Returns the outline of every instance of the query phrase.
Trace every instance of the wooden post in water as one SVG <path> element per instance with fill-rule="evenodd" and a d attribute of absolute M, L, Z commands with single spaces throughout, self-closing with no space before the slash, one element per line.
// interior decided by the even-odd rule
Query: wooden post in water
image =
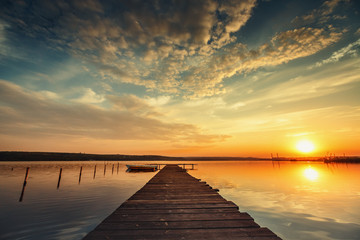
<path fill-rule="evenodd" d="M 106 164 L 104 164 L 104 175 L 105 177 L 106 169 Z"/>
<path fill-rule="evenodd" d="M 60 168 L 58 181 L 57 185 L 57 189 L 59 189 L 60 185 L 61 178 L 62 174 L 62 168 Z"/>
<path fill-rule="evenodd" d="M 19 202 L 22 202 L 24 193 L 26 187 L 29 171 L 29 167 L 27 167 L 26 170 L 25 176 L 23 184 L 22 191 L 20 197 Z"/>
<path fill-rule="evenodd" d="M 81 180 L 82 170 L 82 166 L 81 166 L 79 175 L 79 179 L 78 184 L 80 184 Z"/>
<path fill-rule="evenodd" d="M 114 165 L 113 163 L 112 170 L 112 174 L 113 176 L 114 169 Z"/>
<path fill-rule="evenodd" d="M 94 167 L 94 172 L 93 179 L 95 179 L 96 173 L 96 163 Z"/>
<path fill-rule="evenodd" d="M 118 161 L 117 168 L 117 175 L 119 172 L 119 163 Z"/>

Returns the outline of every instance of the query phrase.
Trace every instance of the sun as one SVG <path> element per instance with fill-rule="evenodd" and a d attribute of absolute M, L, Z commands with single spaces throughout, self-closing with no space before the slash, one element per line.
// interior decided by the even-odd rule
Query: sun
<path fill-rule="evenodd" d="M 314 151 L 315 147 L 315 146 L 312 141 L 306 140 L 301 140 L 297 142 L 296 146 L 297 150 L 298 150 L 303 153 L 309 153 L 313 151 Z"/>

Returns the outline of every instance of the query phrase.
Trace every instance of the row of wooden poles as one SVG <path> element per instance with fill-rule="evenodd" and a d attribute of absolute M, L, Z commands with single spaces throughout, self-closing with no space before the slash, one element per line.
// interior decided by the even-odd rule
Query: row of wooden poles
<path fill-rule="evenodd" d="M 19 202 L 22 202 L 28 179 L 30 167 L 27 167 L 26 170 L 23 184 L 21 194 L 19 200 Z M 62 175 L 62 168 L 60 168 L 59 173 L 59 175 L 57 185 L 57 189 L 59 189 Z M 81 182 L 81 180 L 83 167 L 81 165 L 80 169 L 78 183 L 79 185 Z M 96 177 L 97 165 L 94 166 L 93 179 Z M 103 171 L 104 177 L 106 174 L 106 164 L 104 164 L 104 173 Z M 112 175 L 114 172 L 115 164 L 113 164 L 112 167 Z M 117 165 L 117 175 L 119 171 L 119 162 Z"/>

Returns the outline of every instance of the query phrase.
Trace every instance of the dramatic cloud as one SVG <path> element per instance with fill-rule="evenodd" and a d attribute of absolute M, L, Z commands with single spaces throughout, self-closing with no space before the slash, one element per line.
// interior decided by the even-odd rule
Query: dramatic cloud
<path fill-rule="evenodd" d="M 124 2 L 87 0 L 89 1 L 57 1 L 51 4 L 46 1 L 39 1 L 31 4 L 19 1 L 7 2 L 3 11 L 5 18 L 12 28 L 18 32 L 46 42 L 56 48 L 60 47 L 81 59 L 96 66 L 105 80 L 142 85 L 149 89 L 155 89 L 168 92 L 179 92 L 183 73 L 192 66 L 193 61 L 189 58 L 198 56 L 201 62 L 205 56 L 211 55 L 219 48 L 236 40 L 231 34 L 239 30 L 248 20 L 255 5 L 255 0 L 248 0 L 236 1 L 230 0 L 217 2 L 204 0 L 196 1 L 164 1 L 146 2 L 133 0 Z"/>
<path fill-rule="evenodd" d="M 346 56 L 357 57 L 360 49 L 360 39 L 356 40 L 358 41 L 352 43 L 345 47 L 335 52 L 328 58 L 320 62 L 318 62 L 314 65 L 317 67 L 319 67 L 325 64 L 329 63 L 338 62 L 340 59 L 345 57 Z"/>
<path fill-rule="evenodd" d="M 57 139 L 82 139 L 81 143 L 91 148 L 100 142 L 125 144 L 138 152 L 165 148 L 175 154 L 178 149 L 188 149 L 190 154 L 199 148 L 205 155 L 210 145 L 220 154 L 222 145 L 234 152 L 241 146 L 246 148 L 248 139 L 253 139 L 252 146 L 256 145 L 263 131 L 278 131 L 285 126 L 283 131 L 300 132 L 317 132 L 313 129 L 295 130 L 301 122 L 290 118 L 285 124 L 281 117 L 296 111 L 305 111 L 314 107 L 330 109 L 339 102 L 346 106 L 358 106 L 357 89 L 359 85 L 359 29 L 357 2 L 350 0 L 326 0 L 318 2 L 294 0 L 289 2 L 245 0 L 158 0 L 151 1 L 131 0 L 63 0 L 53 1 L 3 0 L 0 9 L 0 80 L 1 141 L 9 144 L 6 149 L 17 149 L 19 139 L 36 147 L 30 140 L 54 137 L 53 146 L 57 146 Z M 245 139 L 239 136 L 247 129 L 254 131 L 254 136 L 248 131 Z M 266 135 L 267 142 L 272 142 L 275 135 Z M 147 150 L 141 150 L 143 142 Z M 110 152 L 115 147 L 106 147 Z"/>
<path fill-rule="evenodd" d="M 347 4 L 351 1 L 349 0 L 327 0 L 329 1 L 324 1 L 320 8 L 316 9 L 315 9 L 308 14 L 303 16 L 297 16 L 292 22 L 297 25 L 305 25 L 307 24 L 317 22 L 315 23 L 323 24 L 328 21 L 331 17 L 331 13 L 332 14 L 337 6 L 342 3 Z M 347 17 L 335 15 L 333 16 L 332 17 L 335 19 L 340 19 L 345 18 Z"/>
<path fill-rule="evenodd" d="M 342 34 L 322 29 L 308 28 L 299 28 L 301 29 L 290 30 L 279 34 L 273 37 L 270 43 L 265 44 L 254 50 L 250 50 L 241 44 L 237 44 L 225 49 L 224 53 L 219 55 L 215 55 L 192 69 L 185 80 L 183 86 L 188 92 L 193 91 L 194 96 L 211 96 L 221 91 L 222 83 L 225 78 L 231 77 L 238 73 L 248 72 L 261 67 L 278 65 L 292 60 L 311 55 L 325 48 L 339 39 Z"/>
<path fill-rule="evenodd" d="M 42 137 L 48 137 L 54 134 L 63 140 L 76 137 L 87 137 L 99 139 L 130 140 L 138 140 L 155 139 L 165 141 L 174 141 L 174 143 L 185 141 L 189 143 L 204 142 L 210 143 L 223 138 L 223 136 L 207 135 L 203 135 L 197 127 L 189 124 L 171 123 L 166 123 L 149 116 L 153 109 L 137 98 L 133 96 L 129 96 L 118 98 L 111 96 L 107 97 L 120 107 L 110 110 L 85 104 L 70 104 L 56 102 L 48 98 L 46 94 L 26 90 L 14 84 L 1 80 L 0 83 L 0 94 L 1 134 L 9 134 L 23 136 L 30 136 L 35 138 Z"/>

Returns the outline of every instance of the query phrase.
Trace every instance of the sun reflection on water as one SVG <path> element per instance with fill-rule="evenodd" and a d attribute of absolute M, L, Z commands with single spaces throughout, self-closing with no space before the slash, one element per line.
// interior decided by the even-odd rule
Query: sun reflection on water
<path fill-rule="evenodd" d="M 308 167 L 304 170 L 303 174 L 305 178 L 311 181 L 315 181 L 319 178 L 319 174 L 318 171 L 309 166 L 310 167 Z"/>

